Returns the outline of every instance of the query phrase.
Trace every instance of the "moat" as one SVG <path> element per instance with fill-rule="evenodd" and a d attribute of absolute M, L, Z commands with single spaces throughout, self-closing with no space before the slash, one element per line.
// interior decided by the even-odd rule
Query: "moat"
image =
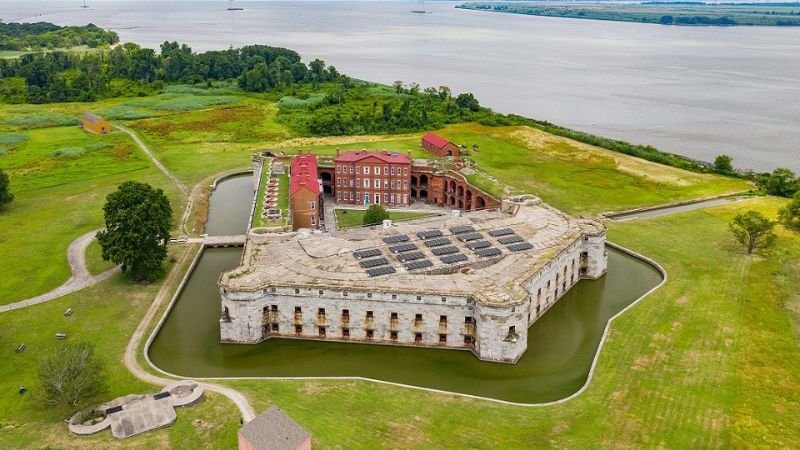
<path fill-rule="evenodd" d="M 367 344 L 325 342 L 293 339 L 270 339 L 258 345 L 220 344 L 218 275 L 222 272 L 239 265 L 241 248 L 205 249 L 181 294 L 149 350 L 149 355 L 154 364 L 165 371 L 182 376 L 195 377 L 361 377 L 524 403 L 537 403 L 557 400 L 575 393 L 585 382 L 605 326 L 609 319 L 662 281 L 660 273 L 649 264 L 608 247 L 608 274 L 596 281 L 582 280 L 528 330 L 528 350 L 516 365 L 483 362 L 475 358 L 470 352 Z M 214 194 L 229 199 L 227 190 L 235 190 L 240 182 L 221 182 Z M 210 222 L 218 212 L 212 203 Z"/>

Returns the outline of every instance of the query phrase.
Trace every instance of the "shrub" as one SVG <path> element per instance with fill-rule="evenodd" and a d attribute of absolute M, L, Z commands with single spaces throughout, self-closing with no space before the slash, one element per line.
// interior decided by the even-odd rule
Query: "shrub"
<path fill-rule="evenodd" d="M 384 220 L 389 219 L 389 213 L 385 210 L 383 206 L 378 204 L 374 204 L 369 206 L 364 215 L 362 221 L 363 225 L 369 225 L 380 224 Z"/>
<path fill-rule="evenodd" d="M 77 158 L 83 155 L 87 151 L 82 147 L 65 147 L 56 150 L 51 153 L 50 152 L 50 156 L 60 158 Z"/>
<path fill-rule="evenodd" d="M 136 120 L 151 117 L 154 115 L 136 108 L 124 105 L 118 105 L 113 107 L 108 108 L 98 111 L 99 114 L 109 120 Z"/>
<path fill-rule="evenodd" d="M 20 115 L 11 118 L 4 121 L 5 124 L 15 126 L 30 128 L 39 128 L 57 126 L 71 126 L 78 125 L 79 121 L 77 117 L 64 114 L 48 112 L 41 113 L 37 113 Z"/>

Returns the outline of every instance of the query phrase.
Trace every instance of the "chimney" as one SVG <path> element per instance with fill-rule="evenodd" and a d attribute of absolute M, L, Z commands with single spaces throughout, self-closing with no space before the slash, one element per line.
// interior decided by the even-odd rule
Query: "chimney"
<path fill-rule="evenodd" d="M 336 156 L 339 157 L 340 155 L 340 148 L 336 148 Z"/>

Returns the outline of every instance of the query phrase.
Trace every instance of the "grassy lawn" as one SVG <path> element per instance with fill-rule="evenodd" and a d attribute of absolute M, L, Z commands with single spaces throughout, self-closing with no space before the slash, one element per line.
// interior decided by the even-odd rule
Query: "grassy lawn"
<path fill-rule="evenodd" d="M 22 125 L 13 127 L 6 125 L 6 129 L 25 138 L 0 158 L 0 167 L 9 174 L 16 199 L 4 210 L 0 224 L 0 260 L 17 262 L 4 265 L 4 276 L 0 278 L 0 305 L 43 293 L 58 286 L 70 277 L 66 254 L 67 246 L 77 237 L 103 225 L 102 208 L 106 196 L 123 182 L 132 179 L 149 183 L 164 189 L 179 215 L 183 201 L 166 179 L 138 150 L 126 135 L 118 132 L 103 136 L 92 135 L 74 126 L 48 127 L 46 123 L 42 127 L 28 128 Z M 10 114 L 7 107 L 0 114 L 2 120 L 31 114 L 27 105 L 19 115 Z"/>
<path fill-rule="evenodd" d="M 334 211 L 336 216 L 337 228 L 341 229 L 346 228 L 358 227 L 363 226 L 363 220 L 366 210 L 358 209 L 350 209 L 336 208 Z M 434 216 L 434 213 L 394 210 L 388 210 L 389 215 L 389 219 L 397 222 L 417 219 Z"/>
<path fill-rule="evenodd" d="M 710 209 L 611 226 L 610 239 L 658 260 L 668 271 L 670 279 L 662 288 L 615 322 L 590 388 L 579 397 L 560 405 L 537 408 L 521 408 L 357 381 L 274 382 L 270 381 L 232 381 L 225 383 L 248 393 L 258 411 L 276 403 L 313 434 L 319 447 L 368 448 L 520 448 L 543 447 L 582 448 L 669 448 L 736 447 L 797 448 L 800 444 L 800 416 L 791 412 L 800 409 L 800 349 L 797 330 L 800 323 L 800 237 L 782 231 L 778 245 L 766 255 L 747 257 L 733 241 L 726 224 L 737 211 L 756 208 L 774 217 L 783 200 L 761 198 Z"/>
<path fill-rule="evenodd" d="M 150 393 L 158 390 L 132 376 L 121 362 L 125 347 L 132 334 L 160 287 L 160 282 L 145 286 L 132 284 L 124 277 L 118 275 L 93 287 L 47 303 L 0 315 L 0 346 L 6 353 L 0 364 L 0 404 L 4 405 L 0 413 L 0 448 L 70 448 L 96 446 L 104 448 L 115 447 L 156 448 L 194 446 L 202 448 L 231 448 L 235 442 L 235 432 L 238 427 L 239 412 L 227 399 L 211 394 L 205 402 L 193 408 L 178 409 L 178 422 L 172 427 L 122 441 L 116 441 L 108 431 L 86 438 L 71 436 L 62 421 L 70 412 L 64 408 L 44 408 L 35 399 L 38 383 L 36 373 L 40 359 L 65 342 L 54 339 L 54 333 L 68 333 L 68 341 L 88 341 L 94 343 L 98 355 L 104 363 L 110 390 L 103 400 L 133 393 Z M 20 342 L 28 345 L 24 352 L 17 354 L 12 351 Z M 17 395 L 17 387 L 24 385 L 30 389 L 24 396 Z M 64 318 L 63 311 L 71 306 L 75 314 Z"/>
<path fill-rule="evenodd" d="M 97 240 L 93 240 L 87 249 L 85 254 L 87 267 L 90 273 L 96 275 L 104 272 L 114 267 L 114 263 L 102 259 L 102 250 Z"/>

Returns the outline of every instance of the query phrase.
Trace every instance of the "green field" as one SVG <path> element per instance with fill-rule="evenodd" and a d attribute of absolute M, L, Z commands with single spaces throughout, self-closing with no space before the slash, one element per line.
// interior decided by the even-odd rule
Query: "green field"
<path fill-rule="evenodd" d="M 779 243 L 771 253 L 748 258 L 741 247 L 734 244 L 727 223 L 738 210 L 758 209 L 774 217 L 783 200 L 759 198 L 721 207 L 610 226 L 610 239 L 656 259 L 669 273 L 669 282 L 615 322 L 589 389 L 580 396 L 561 405 L 525 408 L 357 381 L 230 381 L 225 384 L 247 392 L 258 411 L 276 403 L 315 435 L 315 446 L 350 448 L 643 448 L 796 448 L 800 443 L 800 415 L 790 413 L 800 407 L 800 348 L 797 337 L 800 324 L 800 300 L 796 288 L 800 280 L 800 238 L 781 230 Z"/>
<path fill-rule="evenodd" d="M 366 209 L 353 209 L 337 208 L 334 210 L 336 217 L 337 228 L 341 229 L 348 228 L 359 227 L 364 226 L 363 219 Z M 433 216 L 436 213 L 396 210 L 388 210 L 390 220 L 397 222 L 412 220 Z"/>

